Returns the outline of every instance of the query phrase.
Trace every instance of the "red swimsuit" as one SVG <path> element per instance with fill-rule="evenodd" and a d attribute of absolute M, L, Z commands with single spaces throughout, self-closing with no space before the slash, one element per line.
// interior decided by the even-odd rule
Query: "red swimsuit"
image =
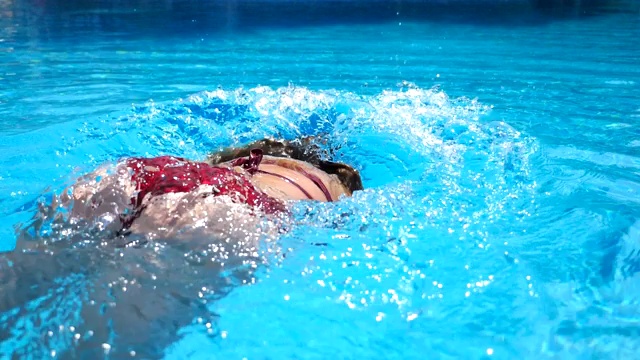
<path fill-rule="evenodd" d="M 188 192 L 202 185 L 209 185 L 213 186 L 212 196 L 229 195 L 234 202 L 247 204 L 261 209 L 266 213 L 274 213 L 281 212 L 286 210 L 284 203 L 260 191 L 244 176 L 226 167 L 213 166 L 202 162 L 194 162 L 181 158 L 169 156 L 163 156 L 154 158 L 131 158 L 126 161 L 127 167 L 132 170 L 131 180 L 135 183 L 137 193 L 131 200 L 135 211 L 122 219 L 125 228 L 128 228 L 144 209 L 142 201 L 148 193 L 153 197 L 168 193 Z"/>

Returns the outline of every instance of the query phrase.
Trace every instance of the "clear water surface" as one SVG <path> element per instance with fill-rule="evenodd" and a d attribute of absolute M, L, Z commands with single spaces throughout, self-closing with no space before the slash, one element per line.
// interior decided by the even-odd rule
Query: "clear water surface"
<path fill-rule="evenodd" d="M 45 220 L 40 234 L 52 241 L 52 260 L 32 263 L 27 278 L 10 276 L 22 265 L 3 263 L 0 326 L 0 357 L 131 357 L 179 359 L 318 359 L 322 358 L 399 359 L 634 359 L 640 351 L 640 8 L 637 2 L 584 1 L 582 6 L 534 6 L 525 1 L 463 3 L 355 2 L 81 2 L 0 0 L 0 250 L 11 250 L 25 235 L 40 202 L 46 204 L 78 175 L 125 156 L 171 154 L 201 159 L 211 150 L 270 136 L 292 139 L 301 135 L 325 134 L 336 157 L 360 169 L 367 190 L 336 204 L 301 204 L 294 209 L 298 225 L 278 240 L 279 253 L 264 252 L 265 263 L 249 280 L 187 261 L 190 248 L 131 249 L 94 252 L 68 248 L 72 234 L 52 231 Z M 137 280 L 141 292 L 127 296 L 126 287 Z"/>

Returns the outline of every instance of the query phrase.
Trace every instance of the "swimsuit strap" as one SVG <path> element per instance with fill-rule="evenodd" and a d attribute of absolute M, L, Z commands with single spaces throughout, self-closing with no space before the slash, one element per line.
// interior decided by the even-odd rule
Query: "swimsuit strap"
<path fill-rule="evenodd" d="M 300 167 L 296 167 L 296 169 L 290 169 L 298 172 L 306 177 L 310 180 L 321 190 L 325 197 L 327 201 L 331 202 L 333 199 L 330 192 L 321 179 L 314 175 L 309 173 Z M 277 162 L 266 160 L 263 162 L 266 164 L 272 164 L 277 165 Z M 294 184 L 300 188 L 301 188 L 299 184 Z M 294 181 L 289 179 L 290 183 Z M 304 190 L 305 194 L 308 193 Z M 312 199 L 308 194 L 307 196 Z"/>
<path fill-rule="evenodd" d="M 329 202 L 333 201 L 333 199 L 329 191 L 322 180 L 316 176 L 305 171 L 305 170 L 301 169 L 297 169 L 298 173 L 299 172 L 308 178 L 322 191 L 326 198 Z"/>
<path fill-rule="evenodd" d="M 230 164 L 233 166 L 239 166 L 241 167 L 251 174 L 254 174 L 258 169 L 263 157 L 263 151 L 260 149 L 252 149 L 248 158 L 239 158 L 235 160 Z"/>
<path fill-rule="evenodd" d="M 293 180 L 283 175 L 266 171 L 262 170 L 257 170 L 258 173 L 261 173 L 270 175 L 275 176 L 285 181 L 286 182 L 291 184 L 297 187 L 300 191 L 304 193 L 304 194 L 308 199 L 312 200 L 313 198 L 303 187 Z"/>

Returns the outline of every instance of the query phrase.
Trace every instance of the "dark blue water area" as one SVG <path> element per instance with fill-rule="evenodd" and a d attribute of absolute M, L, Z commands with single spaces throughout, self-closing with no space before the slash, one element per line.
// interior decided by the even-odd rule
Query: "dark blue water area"
<path fill-rule="evenodd" d="M 637 5 L 632 1 L 587 0 L 579 1 L 520 0 L 453 0 L 427 1 L 411 0 L 381 1 L 351 1 L 347 0 L 315 1 L 262 0 L 256 1 L 192 1 L 174 0 L 157 2 L 153 1 L 24 1 L 6 1 L 7 17 L 19 19 L 11 21 L 14 25 L 18 22 L 28 25 L 30 21 L 38 21 L 38 27 L 29 35 L 47 39 L 54 39 L 63 36 L 81 37 L 111 34 L 137 37 L 142 36 L 167 38 L 174 36 L 210 36 L 219 34 L 240 33 L 275 27 L 292 28 L 304 26 L 367 23 L 379 23 L 393 21 L 424 21 L 503 26 L 534 26 L 569 18 L 586 18 L 614 13 L 636 13 Z"/>
<path fill-rule="evenodd" d="M 470 358 L 633 359 L 640 350 L 639 247 L 640 227 L 640 3 L 636 1 L 181 1 L 0 1 L 0 250 L 8 250 L 38 234 L 52 245 L 42 254 L 9 253 L 0 263 L 0 357 L 57 357 L 230 358 Z M 366 190 L 336 204 L 299 205 L 292 210 L 299 224 L 276 241 L 285 258 L 266 252 L 265 265 L 255 272 L 224 270 L 195 261 L 189 244 L 121 251 L 106 247 L 79 246 L 75 239 L 100 239 L 100 235 L 79 227 L 57 227 L 44 208 L 80 175 L 124 157 L 169 154 L 201 159 L 213 150 L 266 137 L 294 138 L 307 135 L 323 136 L 335 159 L 351 164 L 361 172 Z M 63 218 L 67 208 L 52 211 Z"/>

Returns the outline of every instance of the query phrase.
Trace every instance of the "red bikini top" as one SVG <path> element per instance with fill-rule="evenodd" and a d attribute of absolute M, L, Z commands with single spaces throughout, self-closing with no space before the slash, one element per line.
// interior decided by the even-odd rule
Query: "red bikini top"
<path fill-rule="evenodd" d="M 131 158 L 126 161 L 126 166 L 132 170 L 131 180 L 135 183 L 137 194 L 132 199 L 132 203 L 137 211 L 142 205 L 142 201 L 147 194 L 154 196 L 170 193 L 191 191 L 201 185 L 211 185 L 213 189 L 212 196 L 229 195 L 235 203 L 243 203 L 260 208 L 267 213 L 276 213 L 286 210 L 284 203 L 264 193 L 255 187 L 245 176 L 225 167 L 214 166 L 201 162 L 194 162 L 181 158 L 169 156 L 162 156 L 153 158 Z"/>
<path fill-rule="evenodd" d="M 208 163 L 190 161 L 183 158 L 168 156 L 161 156 L 153 158 L 130 158 L 126 160 L 126 165 L 131 171 L 131 180 L 135 185 L 137 193 L 131 200 L 133 207 L 133 213 L 122 216 L 123 229 L 129 228 L 135 219 L 139 217 L 145 206 L 142 202 L 146 195 L 157 196 L 169 193 L 189 192 L 202 185 L 209 185 L 213 186 L 212 196 L 228 195 L 235 203 L 242 203 L 259 208 L 266 213 L 271 214 L 287 211 L 283 202 L 264 193 L 254 186 L 245 175 L 240 174 L 227 167 L 209 165 Z M 240 158 L 233 161 L 231 166 L 242 166 L 250 175 L 258 172 L 278 177 L 294 185 L 304 193 L 310 200 L 314 198 L 301 186 L 292 179 L 282 175 L 257 169 L 263 158 L 262 150 L 254 148 L 248 158 Z M 322 191 L 328 201 L 333 201 L 331 194 L 321 179 L 299 168 L 294 169 L 307 177 Z M 267 163 L 276 163 L 269 160 Z"/>

